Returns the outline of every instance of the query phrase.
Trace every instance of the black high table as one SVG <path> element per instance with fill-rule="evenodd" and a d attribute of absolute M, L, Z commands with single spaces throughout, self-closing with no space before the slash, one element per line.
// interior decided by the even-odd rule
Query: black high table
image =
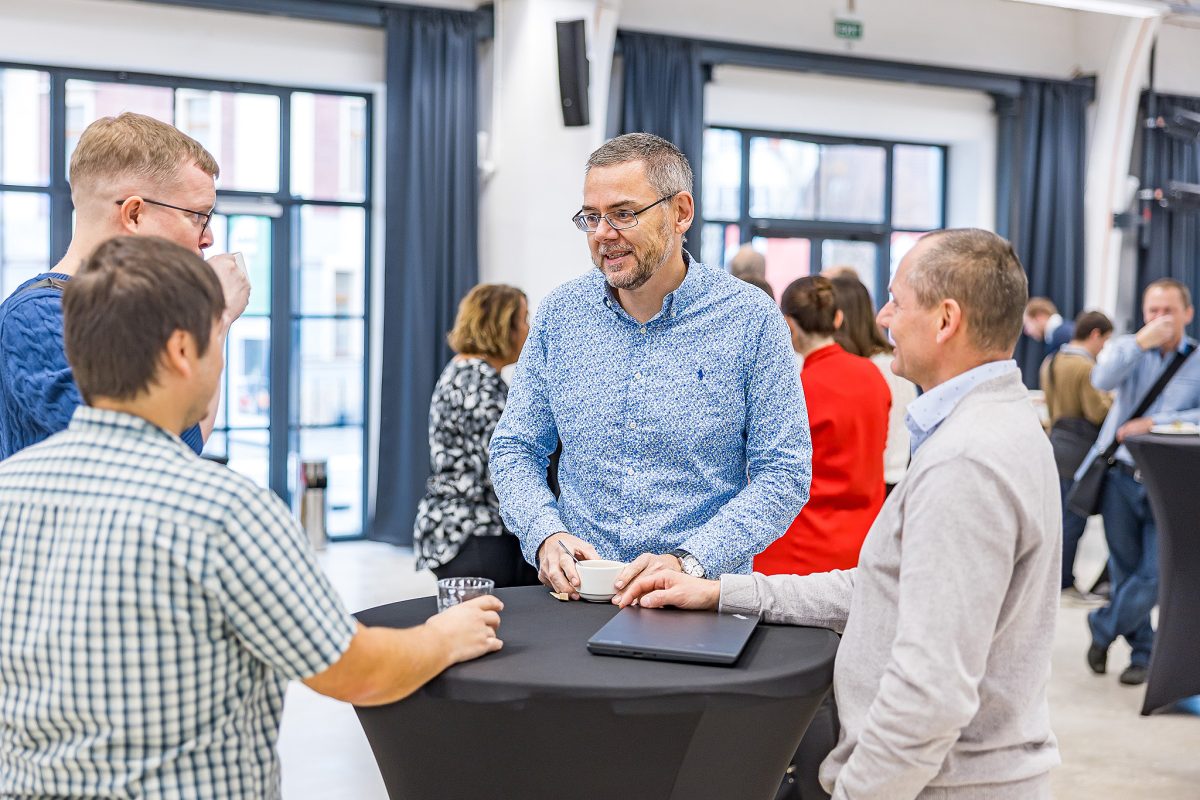
<path fill-rule="evenodd" d="M 505 605 L 500 630 L 502 651 L 449 669 L 409 698 L 387 706 L 356 709 L 392 800 L 455 800 L 459 798 L 583 799 L 636 797 L 640 800 L 708 798 L 762 800 L 772 798 L 808 724 L 831 685 L 838 636 L 825 629 L 760 625 L 734 667 L 724 667 L 596 656 L 586 650 L 586 640 L 617 612 L 615 605 L 555 601 L 542 586 L 497 590 Z M 436 612 L 431 596 L 374 608 L 355 615 L 365 624 L 398 627 L 417 625 Z"/>
<path fill-rule="evenodd" d="M 1126 444 L 1141 473 L 1158 530 L 1159 588 L 1159 621 L 1150 663 L 1142 714 L 1146 715 L 1200 692 L 1200 568 L 1200 492 L 1197 485 L 1200 480 L 1200 436 L 1161 434 L 1150 434 L 1127 439 Z"/>

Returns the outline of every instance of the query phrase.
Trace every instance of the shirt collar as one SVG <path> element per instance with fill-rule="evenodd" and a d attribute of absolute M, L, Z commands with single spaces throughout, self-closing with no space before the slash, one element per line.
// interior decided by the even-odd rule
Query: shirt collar
<path fill-rule="evenodd" d="M 139 416 L 123 412 L 80 405 L 74 412 L 69 425 L 70 430 L 76 432 L 108 433 L 135 439 L 142 439 L 173 443 L 189 454 L 195 453 L 176 435 Z"/>
<path fill-rule="evenodd" d="M 1075 355 L 1084 357 L 1094 362 L 1095 360 L 1090 351 L 1086 350 L 1085 348 L 1074 346 L 1068 343 L 1061 346 L 1058 352 L 1063 355 Z"/>
<path fill-rule="evenodd" d="M 916 451 L 954 410 L 964 397 L 981 384 L 1017 370 L 1016 360 L 1008 359 L 983 364 L 958 375 L 926 392 L 908 405 L 906 424 L 912 435 L 912 452 Z"/>

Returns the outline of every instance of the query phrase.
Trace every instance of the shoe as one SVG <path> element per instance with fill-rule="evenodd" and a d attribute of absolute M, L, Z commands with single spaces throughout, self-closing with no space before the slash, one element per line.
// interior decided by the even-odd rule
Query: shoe
<path fill-rule="evenodd" d="M 1086 657 L 1088 665 L 1092 672 L 1098 675 L 1102 675 L 1106 673 L 1108 649 L 1099 646 L 1093 643 L 1089 646 Z"/>
<path fill-rule="evenodd" d="M 1146 666 L 1130 664 L 1119 676 L 1119 682 L 1124 685 L 1133 686 L 1144 684 L 1147 679 L 1148 669 Z"/>
<path fill-rule="evenodd" d="M 1078 606 L 1095 607 L 1105 604 L 1105 599 L 1095 594 L 1079 589 L 1073 585 L 1061 591 L 1061 596 L 1063 601 L 1070 605 Z"/>

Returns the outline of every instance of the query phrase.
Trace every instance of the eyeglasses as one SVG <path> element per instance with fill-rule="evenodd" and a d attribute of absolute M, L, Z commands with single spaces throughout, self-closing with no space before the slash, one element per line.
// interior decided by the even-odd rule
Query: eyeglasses
<path fill-rule="evenodd" d="M 676 192 L 665 196 L 645 207 L 636 211 L 621 210 L 602 215 L 593 213 L 577 213 L 572 219 L 578 229 L 584 232 L 593 232 L 597 230 L 602 219 L 612 228 L 618 230 L 627 229 L 637 225 L 639 215 L 675 196 L 679 193 Z"/>
<path fill-rule="evenodd" d="M 202 236 L 207 229 L 215 212 L 215 209 L 205 212 L 197 211 L 142 197 L 141 200 L 146 203 L 182 212 L 190 215 L 192 223 L 200 226 L 199 236 Z M 129 198 L 123 200 L 115 201 L 118 206 L 123 205 Z"/>

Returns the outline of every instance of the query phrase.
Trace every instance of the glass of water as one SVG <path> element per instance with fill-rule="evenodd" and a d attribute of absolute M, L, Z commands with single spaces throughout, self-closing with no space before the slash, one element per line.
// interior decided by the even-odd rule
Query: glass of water
<path fill-rule="evenodd" d="M 494 580 L 485 578 L 473 577 L 452 577 L 438 580 L 437 609 L 439 613 L 453 606 L 474 598 L 493 594 L 494 588 Z"/>

